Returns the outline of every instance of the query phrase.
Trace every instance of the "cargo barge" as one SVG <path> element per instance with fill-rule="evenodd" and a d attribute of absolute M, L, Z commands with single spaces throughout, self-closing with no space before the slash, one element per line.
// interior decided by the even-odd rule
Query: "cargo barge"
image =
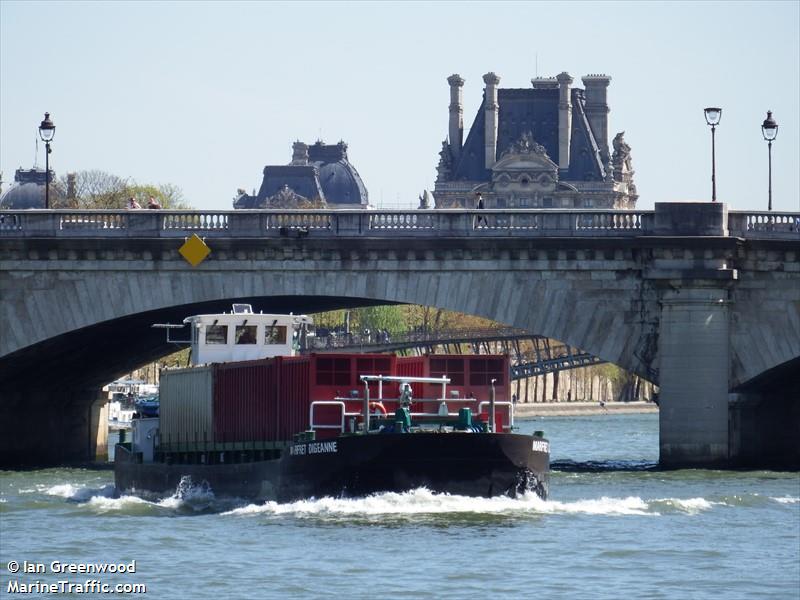
<path fill-rule="evenodd" d="M 296 354 L 312 320 L 305 316 L 256 314 L 246 305 L 224 314 L 193 316 L 184 321 L 191 329 L 192 367 L 161 371 L 159 416 L 133 419 L 132 440 L 116 447 L 115 480 L 118 493 L 158 497 L 171 495 L 186 481 L 210 487 L 215 494 L 257 500 L 291 501 L 311 497 L 355 497 L 388 491 L 400 492 L 421 487 L 437 492 L 486 497 L 534 492 L 544 499 L 548 494 L 549 444 L 538 431 L 534 436 L 514 433 L 514 405 L 509 400 L 509 357 L 478 355 L 403 357 L 379 354 Z"/>

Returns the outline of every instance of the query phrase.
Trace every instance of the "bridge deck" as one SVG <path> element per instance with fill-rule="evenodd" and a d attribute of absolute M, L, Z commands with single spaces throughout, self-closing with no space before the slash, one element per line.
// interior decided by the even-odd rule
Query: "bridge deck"
<path fill-rule="evenodd" d="M 654 211 L 630 210 L 590 210 L 522 209 L 488 210 L 437 209 L 433 210 L 260 210 L 183 211 L 153 210 L 46 210 L 0 211 L 0 237 L 102 237 L 173 238 L 195 233 L 204 237 L 295 237 L 299 236 L 356 237 L 480 236 L 565 237 L 631 237 L 659 235 Z M 787 212 L 731 211 L 727 213 L 727 236 L 758 239 L 800 239 L 800 214 Z"/>

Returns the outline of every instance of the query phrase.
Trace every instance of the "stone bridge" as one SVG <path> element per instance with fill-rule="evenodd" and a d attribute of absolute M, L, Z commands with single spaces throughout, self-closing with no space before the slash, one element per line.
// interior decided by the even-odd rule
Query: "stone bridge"
<path fill-rule="evenodd" d="M 478 315 L 573 345 L 657 383 L 661 391 L 660 459 L 664 466 L 800 463 L 797 437 L 800 432 L 800 214 L 731 212 L 722 203 L 659 203 L 654 211 L 560 210 L 284 211 L 0 211 L 0 464 L 54 464 L 92 459 L 98 445 L 98 386 L 171 351 L 162 331 L 149 328 L 152 323 L 178 322 L 191 313 L 229 310 L 232 301 L 245 301 L 266 312 L 306 312 L 383 303 L 415 303 Z M 203 238 L 212 251 L 206 261 L 192 268 L 177 251 L 192 233 Z"/>

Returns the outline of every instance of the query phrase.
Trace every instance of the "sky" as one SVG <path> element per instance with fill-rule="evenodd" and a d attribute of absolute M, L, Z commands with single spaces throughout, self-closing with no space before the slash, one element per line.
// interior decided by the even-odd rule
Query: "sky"
<path fill-rule="evenodd" d="M 780 128 L 773 146 L 773 209 L 800 211 L 800 2 L 379 2 L 336 3 L 332 2 L 22 2 L 0 0 L 0 167 L 6 187 L 19 167 L 32 168 L 37 157 L 37 128 L 47 110 L 57 127 L 50 164 L 58 175 L 81 170 L 101 170 L 142 183 L 168 183 L 180 186 L 188 203 L 198 209 L 231 209 L 237 188 L 258 189 L 264 166 L 289 163 L 293 141 L 347 141 L 349 158 L 363 178 L 373 205 L 388 208 L 414 208 L 423 189 L 433 189 L 439 150 L 448 130 L 449 74 L 464 76 L 464 128 L 471 125 L 481 100 L 483 74 L 492 70 L 501 77 L 500 87 L 528 88 L 532 77 L 569 72 L 581 88 L 580 76 L 602 72 L 613 77 L 608 93 L 610 137 L 622 130 L 632 151 L 640 209 L 652 209 L 656 201 L 711 200 L 711 137 L 702 108 L 717 105 L 724 110 L 716 134 L 717 198 L 736 210 L 766 210 L 768 157 L 760 126 L 770 109 Z M 38 149 L 38 165 L 44 166 L 43 148 Z"/>

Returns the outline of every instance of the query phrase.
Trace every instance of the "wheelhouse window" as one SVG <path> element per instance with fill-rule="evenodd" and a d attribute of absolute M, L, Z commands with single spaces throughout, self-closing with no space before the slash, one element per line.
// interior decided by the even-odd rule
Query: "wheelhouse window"
<path fill-rule="evenodd" d="M 236 326 L 235 333 L 235 342 L 237 345 L 248 344 L 257 344 L 257 332 L 256 334 L 257 327 L 254 325 L 242 325 L 240 326 Z"/>
<path fill-rule="evenodd" d="M 272 345 L 285 344 L 287 339 L 287 326 L 267 326 L 265 329 L 265 338 L 264 345 Z"/>
<path fill-rule="evenodd" d="M 205 343 L 208 345 L 223 345 L 227 343 L 228 325 L 210 325 L 206 327 L 205 336 Z"/>

